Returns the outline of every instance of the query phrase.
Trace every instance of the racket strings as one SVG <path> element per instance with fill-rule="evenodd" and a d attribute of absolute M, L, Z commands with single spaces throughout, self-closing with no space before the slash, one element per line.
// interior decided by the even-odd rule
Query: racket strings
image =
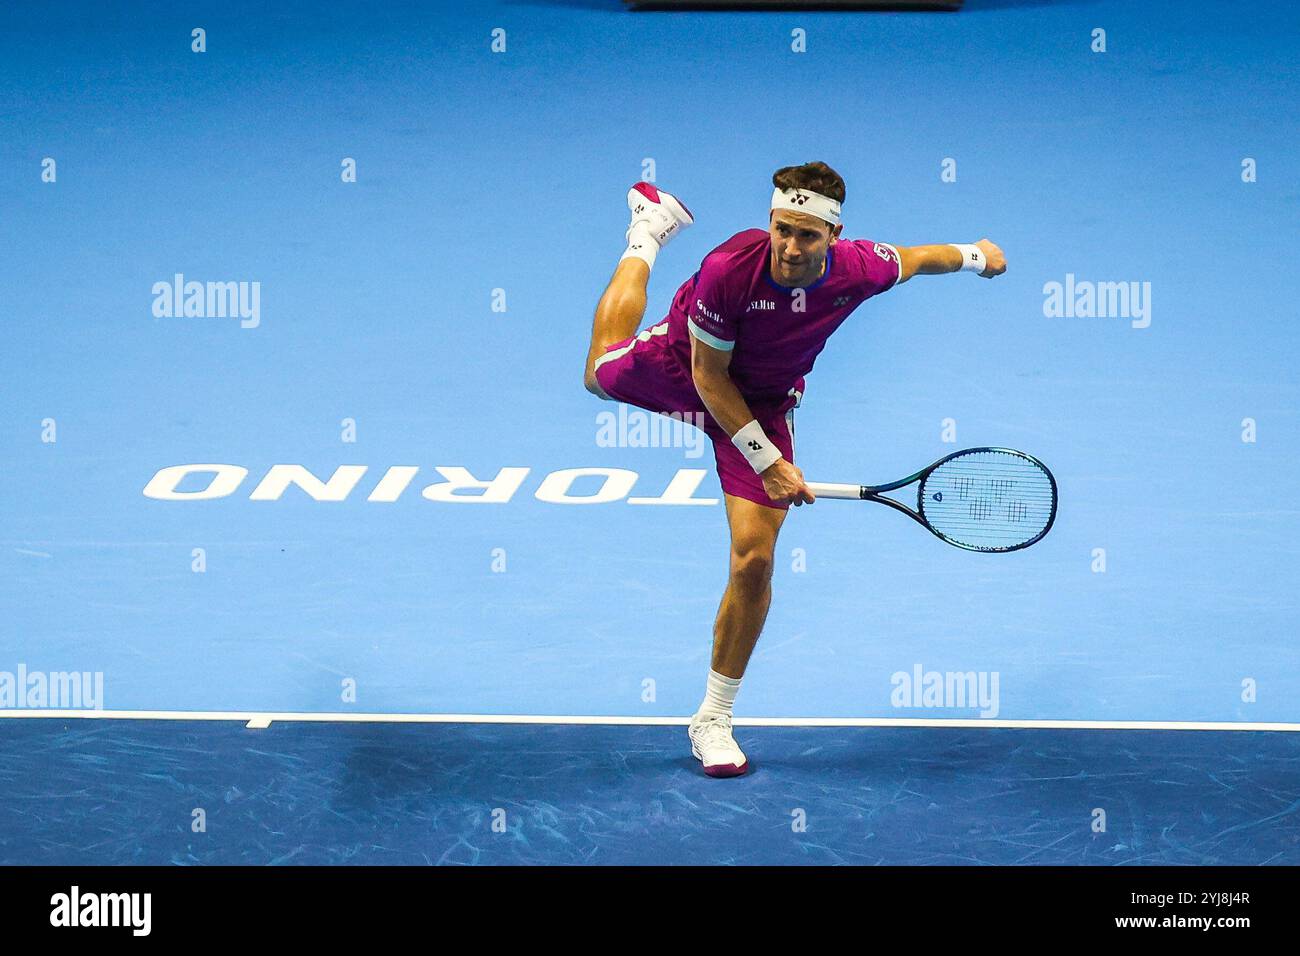
<path fill-rule="evenodd" d="M 1024 545 L 1042 534 L 1055 516 L 1056 492 L 1050 475 L 1036 462 L 1008 452 L 980 451 L 957 457 L 942 464 L 925 478 L 920 488 L 919 505 L 926 521 L 945 537 L 963 546 L 983 550 L 1005 550 Z"/>

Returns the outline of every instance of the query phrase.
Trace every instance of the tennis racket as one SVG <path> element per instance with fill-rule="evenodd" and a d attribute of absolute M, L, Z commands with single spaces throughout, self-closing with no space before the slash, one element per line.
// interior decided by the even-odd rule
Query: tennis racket
<path fill-rule="evenodd" d="M 961 549 L 984 552 L 1009 552 L 1025 548 L 1044 538 L 1052 526 L 1057 512 L 1057 487 L 1053 475 L 1039 460 L 1023 452 L 1005 448 L 981 447 L 955 452 L 908 477 L 884 485 L 872 486 L 807 482 L 808 487 L 816 497 L 866 500 L 885 504 L 913 518 L 940 539 Z M 915 509 L 882 493 L 898 490 L 917 482 Z"/>

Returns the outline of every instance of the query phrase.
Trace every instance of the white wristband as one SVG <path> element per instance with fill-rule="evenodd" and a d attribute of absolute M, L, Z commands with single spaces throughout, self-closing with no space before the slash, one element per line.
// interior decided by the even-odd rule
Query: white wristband
<path fill-rule="evenodd" d="M 978 273 L 984 272 L 987 267 L 987 260 L 984 253 L 976 244 L 950 244 L 961 252 L 963 257 L 963 263 L 961 271 L 972 271 Z"/>
<path fill-rule="evenodd" d="M 732 442 L 741 452 L 755 472 L 760 474 L 783 456 L 770 440 L 756 420 L 752 420 L 738 431 L 732 438 Z"/>

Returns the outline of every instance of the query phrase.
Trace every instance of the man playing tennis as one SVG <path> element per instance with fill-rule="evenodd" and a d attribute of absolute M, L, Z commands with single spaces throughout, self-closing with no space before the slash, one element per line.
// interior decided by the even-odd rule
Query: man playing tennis
<path fill-rule="evenodd" d="M 693 751 L 710 777 L 743 775 L 749 764 L 732 736 L 732 711 L 739 685 L 769 609 L 775 543 L 789 505 L 815 501 L 794 461 L 793 410 L 800 404 L 808 372 L 830 336 L 863 301 L 916 275 L 973 271 L 989 279 L 1006 271 L 1003 252 L 987 239 L 968 245 L 899 246 L 867 240 L 841 240 L 840 212 L 846 189 L 842 177 L 819 161 L 776 171 L 768 229 L 742 230 L 706 255 L 698 272 L 680 286 L 666 319 L 635 335 L 645 311 L 648 277 L 660 250 L 694 220 L 683 203 L 649 183 L 637 183 L 627 194 L 632 215 L 627 247 L 597 307 L 584 377 L 585 388 L 599 397 L 666 414 L 700 414 L 713 445 L 731 537 L 729 578 L 714 625 L 714 644 L 704 700 L 688 728 Z"/>

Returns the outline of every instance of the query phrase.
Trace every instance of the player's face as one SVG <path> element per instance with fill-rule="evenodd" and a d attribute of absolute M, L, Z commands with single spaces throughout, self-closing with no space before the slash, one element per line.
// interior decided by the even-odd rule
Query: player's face
<path fill-rule="evenodd" d="M 837 239 L 842 226 L 832 226 L 823 220 L 805 213 L 781 209 L 772 212 L 769 230 L 772 250 L 770 268 L 774 280 L 783 286 L 809 286 L 820 278 L 829 248 Z"/>

